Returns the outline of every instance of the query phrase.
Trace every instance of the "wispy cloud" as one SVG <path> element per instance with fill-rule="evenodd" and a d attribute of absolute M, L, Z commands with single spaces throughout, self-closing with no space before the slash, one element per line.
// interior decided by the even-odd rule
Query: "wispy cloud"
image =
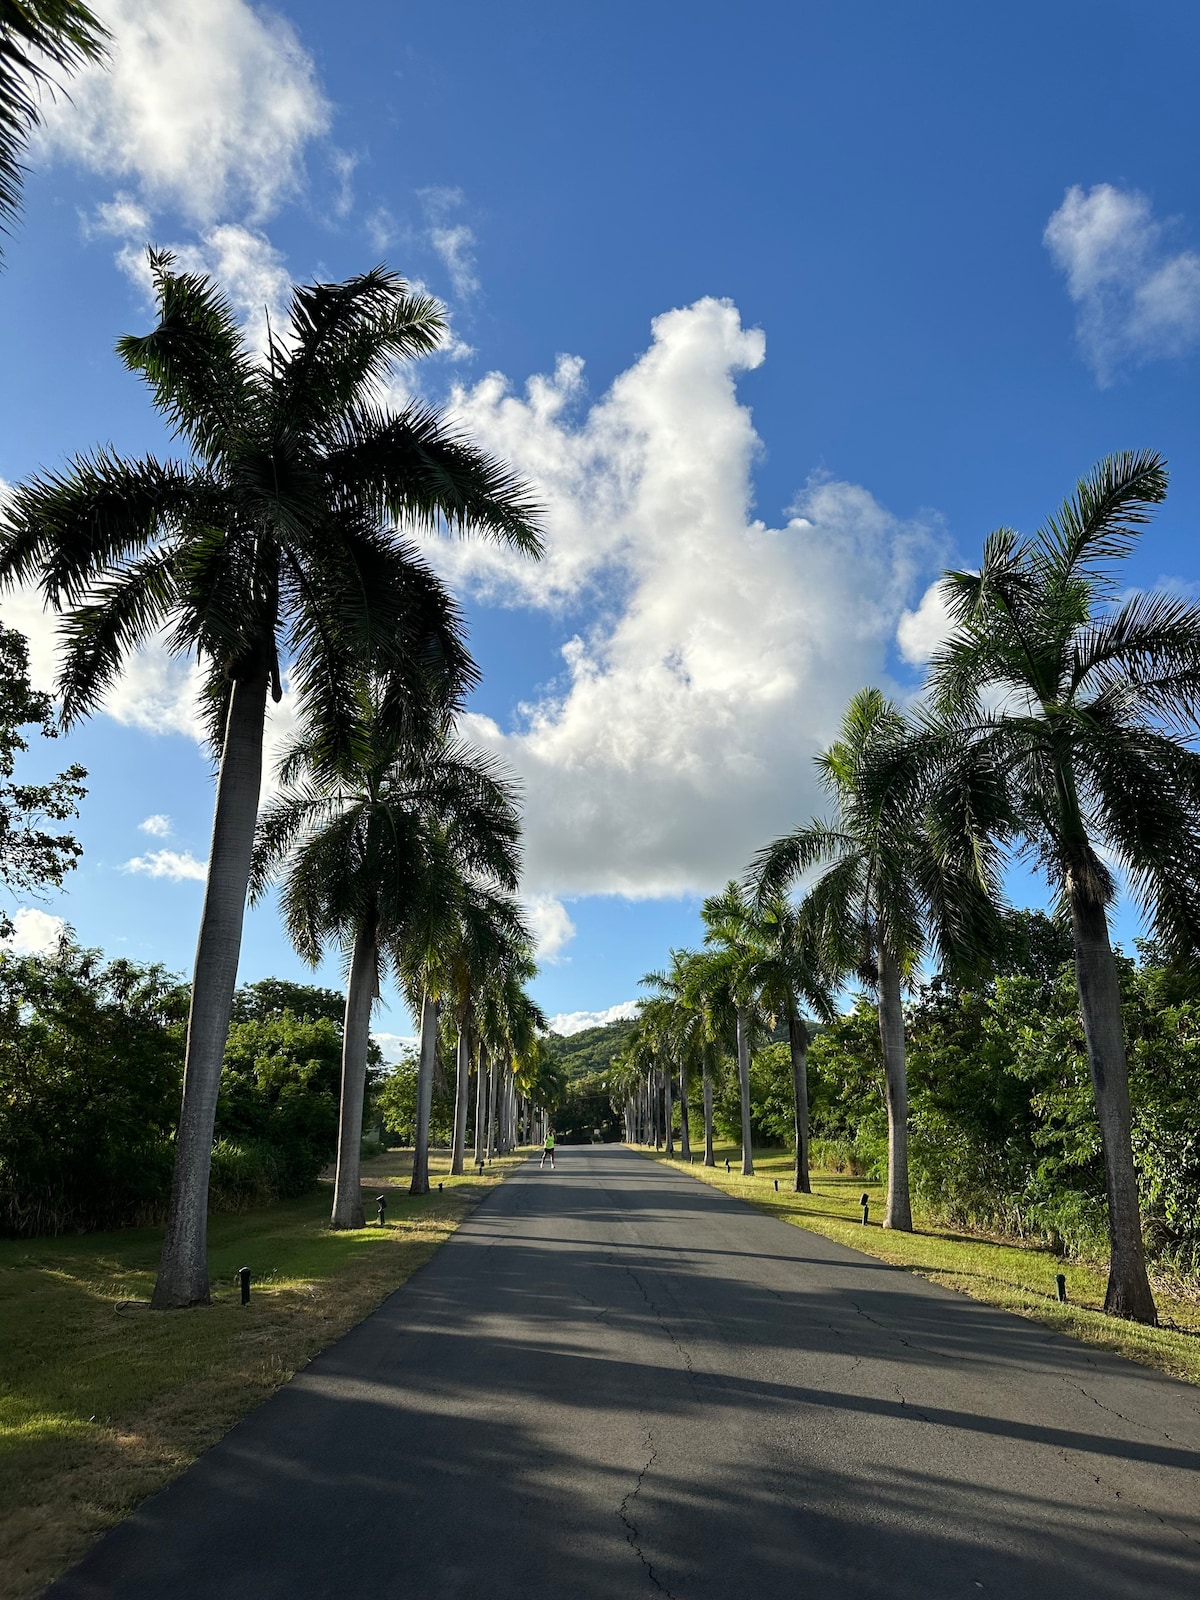
<path fill-rule="evenodd" d="M 140 830 L 156 838 L 168 838 L 172 830 L 170 816 L 158 812 L 147 817 L 137 825 Z"/>
<path fill-rule="evenodd" d="M 1089 190 L 1074 185 L 1047 223 L 1043 241 L 1066 278 L 1068 291 L 1077 308 L 1078 341 L 1101 386 L 1108 386 L 1124 364 L 1185 355 L 1200 343 L 1200 254 L 1188 249 L 1171 249 L 1172 224 L 1156 220 L 1150 199 L 1141 192 L 1100 183 Z"/>
<path fill-rule="evenodd" d="M 189 852 L 180 852 L 164 849 L 132 858 L 123 864 L 123 871 L 176 882 L 185 881 L 205 881 L 207 877 L 207 864 L 199 861 Z"/>
<path fill-rule="evenodd" d="M 432 187 L 420 190 L 419 194 L 428 224 L 427 234 L 428 240 L 448 271 L 455 294 L 461 299 L 467 299 L 478 292 L 480 285 L 476 270 L 474 249 L 476 241 L 473 230 L 462 221 L 455 220 L 456 213 L 465 204 L 462 191 L 455 188 Z"/>

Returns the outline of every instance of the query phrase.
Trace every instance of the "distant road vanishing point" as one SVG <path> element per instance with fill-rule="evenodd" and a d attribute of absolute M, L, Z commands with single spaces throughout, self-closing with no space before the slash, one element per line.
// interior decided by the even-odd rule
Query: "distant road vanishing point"
<path fill-rule="evenodd" d="M 97 1547 L 49 1592 L 57 1600 L 486 1600 L 648 1597 L 784 1600 L 956 1600 L 984 1593 L 1010 1600 L 1169 1600 L 1200 1595 L 1200 1390 L 1115 1359 L 798 1229 L 621 1147 L 561 1148 L 555 1173 L 528 1163 L 491 1194 L 425 1268 Z"/>

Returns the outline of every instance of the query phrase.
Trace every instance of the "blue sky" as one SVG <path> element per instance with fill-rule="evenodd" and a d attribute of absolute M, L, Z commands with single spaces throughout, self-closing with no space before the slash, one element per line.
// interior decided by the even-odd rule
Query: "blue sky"
<path fill-rule="evenodd" d="M 536 480 L 548 508 L 549 558 L 535 569 L 466 545 L 433 554 L 464 599 L 483 676 L 470 727 L 523 776 L 529 813 L 528 892 L 547 956 L 535 992 L 551 1014 L 601 1012 L 634 998 L 639 975 L 698 934 L 697 897 L 742 869 L 751 850 L 817 806 L 810 761 L 860 682 L 913 689 L 939 620 L 926 592 L 947 560 L 972 560 L 991 526 L 1033 528 L 1098 456 L 1115 449 L 1153 445 L 1171 460 L 1172 494 L 1129 568 L 1130 583 L 1199 582 L 1200 448 L 1195 385 L 1200 334 L 1200 105 L 1194 92 L 1200 13 L 1184 4 L 745 3 L 474 4 L 290 3 L 267 10 L 239 0 L 98 0 L 118 40 L 113 72 L 90 76 L 50 113 L 0 286 L 0 478 L 9 481 L 105 440 L 126 451 L 167 446 L 144 395 L 111 354 L 117 335 L 150 325 L 138 252 L 149 239 L 222 276 L 253 334 L 292 279 L 345 276 L 383 258 L 445 299 L 454 336 L 398 389 L 453 404 L 465 426 Z M 86 942 L 187 969 L 194 944 L 211 805 L 211 770 L 194 737 L 186 671 L 154 654 L 137 664 L 108 710 L 51 752 L 89 766 L 82 864 L 63 893 L 21 924 L 31 942 L 60 914 Z M 267 906 L 249 916 L 242 975 L 303 974 Z M 32 634 L 39 671 L 50 671 L 49 626 L 22 595 L 0 609 Z M 409 1031 L 395 1006 L 380 1030 Z"/>

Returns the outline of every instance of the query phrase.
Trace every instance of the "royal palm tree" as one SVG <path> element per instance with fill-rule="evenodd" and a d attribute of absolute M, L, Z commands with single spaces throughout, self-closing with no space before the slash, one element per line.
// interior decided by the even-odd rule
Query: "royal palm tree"
<path fill-rule="evenodd" d="M 920 764 L 911 747 L 912 728 L 898 709 L 874 688 L 858 691 L 845 711 L 841 737 L 817 758 L 818 772 L 837 809 L 834 821 L 813 821 L 761 850 L 750 871 L 761 904 L 768 904 L 800 878 L 819 873 L 805 899 L 804 920 L 819 942 L 823 961 L 831 974 L 852 974 L 876 990 L 889 1126 L 888 1187 L 883 1227 L 912 1231 L 908 1167 L 907 1085 L 903 991 L 932 941 L 950 965 L 961 966 L 986 945 L 996 887 L 995 853 L 967 807 L 963 807 L 961 837 L 936 840 L 923 824 L 924 790 L 915 777 Z M 973 797 L 972 779 L 961 786 Z"/>
<path fill-rule="evenodd" d="M 0 231 L 8 231 L 19 210 L 24 170 L 21 159 L 32 131 L 41 120 L 39 97 L 56 89 L 54 72 L 69 76 L 87 63 L 104 60 L 110 35 L 91 9 L 77 0 L 0 0 Z"/>
<path fill-rule="evenodd" d="M 923 732 L 931 773 L 958 773 L 966 762 L 989 769 L 1003 786 L 1009 812 L 996 834 L 1020 839 L 1044 872 L 1073 934 L 1081 1014 L 1103 1145 L 1111 1251 L 1106 1310 L 1147 1324 L 1157 1320 L 1145 1265 L 1136 1176 L 1132 1154 L 1128 1075 L 1117 970 L 1107 916 L 1116 890 L 1112 862 L 1123 871 L 1163 950 L 1176 959 L 1193 961 L 1200 950 L 1200 756 L 1181 741 L 1196 733 L 1200 700 L 1200 605 L 1175 594 L 1120 594 L 1111 566 L 1127 554 L 1168 486 L 1164 462 L 1152 452 L 1118 454 L 1101 462 L 1038 533 L 1026 540 L 1007 528 L 988 536 L 979 570 L 947 573 L 942 590 L 955 628 L 929 668 L 933 719 Z"/>
<path fill-rule="evenodd" d="M 499 770 L 457 742 L 446 740 L 408 744 L 390 738 L 377 717 L 372 723 L 372 760 L 348 763 L 344 772 L 313 771 L 314 750 L 301 739 L 288 753 L 280 769 L 289 785 L 266 805 L 260 821 L 251 876 L 252 898 L 260 898 L 270 883 L 282 877 L 281 908 L 288 933 L 299 954 L 315 967 L 331 944 L 341 949 L 348 967 L 338 1148 L 332 1215 L 332 1227 L 362 1227 L 360 1150 L 371 1011 L 389 962 L 399 973 L 404 942 L 447 907 L 450 928 L 490 911 L 487 889 L 461 883 L 463 869 L 513 879 L 519 828 L 507 783 Z M 459 842 L 454 875 L 444 873 L 446 835 Z"/>
<path fill-rule="evenodd" d="M 388 676 L 391 719 L 410 728 L 438 719 L 473 676 L 453 604 L 400 529 L 477 531 L 535 555 L 540 548 L 531 503 L 511 474 L 458 437 L 423 405 L 389 414 L 374 399 L 379 381 L 395 361 L 435 349 L 445 330 L 437 305 L 382 268 L 340 284 L 296 288 L 287 327 L 260 361 L 245 345 L 226 298 L 204 277 L 177 273 L 168 254 L 151 255 L 160 320 L 149 336 L 123 338 L 118 348 L 128 368 L 146 377 L 156 406 L 191 452 L 188 461 L 125 460 L 104 449 L 17 488 L 0 523 L 0 584 L 37 581 L 47 601 L 66 616 L 59 688 L 68 725 L 98 706 L 130 651 L 164 633 L 173 651 L 198 657 L 206 675 L 206 706 L 219 762 L 211 853 L 195 966 L 173 1187 L 154 1306 L 180 1306 L 207 1301 L 207 1195 L 216 1097 L 238 960 L 261 778 L 267 696 L 280 698 L 286 669 L 322 761 L 336 764 L 366 749 L 360 679 L 370 667 Z"/>
<path fill-rule="evenodd" d="M 754 934 L 749 897 L 739 884 L 731 880 L 722 893 L 704 899 L 701 916 L 706 928 L 704 958 L 694 974 L 699 992 L 704 992 L 713 1008 L 732 1010 L 740 1099 L 743 1175 L 753 1175 L 750 1069 L 751 1054 L 759 1024 L 759 984 L 754 966 L 760 952 Z"/>
<path fill-rule="evenodd" d="M 759 947 L 751 975 L 763 1008 L 773 1021 L 787 1025 L 792 1076 L 795 1141 L 794 1192 L 811 1192 L 808 1151 L 809 1123 L 807 1060 L 810 1038 L 804 1010 L 805 1006 L 822 1021 L 831 1022 L 836 1014 L 834 1000 L 835 981 L 823 956 L 819 935 L 811 920 L 784 895 L 778 893 L 747 909 L 749 939 Z"/>

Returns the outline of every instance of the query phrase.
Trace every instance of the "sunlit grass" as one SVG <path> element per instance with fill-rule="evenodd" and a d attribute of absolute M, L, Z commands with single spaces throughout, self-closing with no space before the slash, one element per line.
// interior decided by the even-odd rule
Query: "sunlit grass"
<path fill-rule="evenodd" d="M 329 1190 L 241 1215 L 212 1219 L 209 1264 L 216 1283 L 213 1305 L 187 1312 L 153 1313 L 147 1309 L 162 1235 L 158 1228 L 40 1240 L 0 1241 L 0 1566 L 0 1600 L 25 1600 L 39 1592 L 100 1533 L 165 1483 L 226 1431 L 233 1422 L 366 1314 L 428 1258 L 483 1195 L 509 1171 L 517 1157 L 495 1163 L 483 1177 L 449 1178 L 444 1154 L 431 1160 L 432 1194 L 415 1199 L 407 1195 L 411 1153 L 389 1152 L 365 1164 L 364 1183 L 368 1217 L 375 1214 L 374 1195 L 387 1193 L 387 1227 L 335 1233 L 328 1228 Z M 249 1306 L 241 1306 L 236 1273 L 250 1266 L 254 1283 Z"/>
<path fill-rule="evenodd" d="M 698 1156 L 690 1167 L 674 1159 L 670 1164 L 792 1223 L 996 1306 L 1044 1323 L 1056 1330 L 1195 1383 L 1200 1383 L 1200 1303 L 1163 1282 L 1154 1285 L 1162 1327 L 1146 1328 L 1104 1315 L 1105 1272 L 1098 1265 L 1063 1259 L 1049 1251 L 958 1230 L 917 1214 L 914 1234 L 883 1230 L 884 1188 L 863 1179 L 825 1172 L 812 1173 L 813 1194 L 800 1196 L 792 1191 L 793 1157 L 786 1151 L 755 1151 L 755 1176 L 740 1176 L 740 1149 L 723 1145 L 716 1150 L 717 1168 L 703 1169 Z M 1058 1303 L 1055 1277 L 1060 1271 L 1066 1275 L 1068 1302 Z M 869 1197 L 869 1222 L 863 1227 L 859 1202 L 864 1191 Z"/>

